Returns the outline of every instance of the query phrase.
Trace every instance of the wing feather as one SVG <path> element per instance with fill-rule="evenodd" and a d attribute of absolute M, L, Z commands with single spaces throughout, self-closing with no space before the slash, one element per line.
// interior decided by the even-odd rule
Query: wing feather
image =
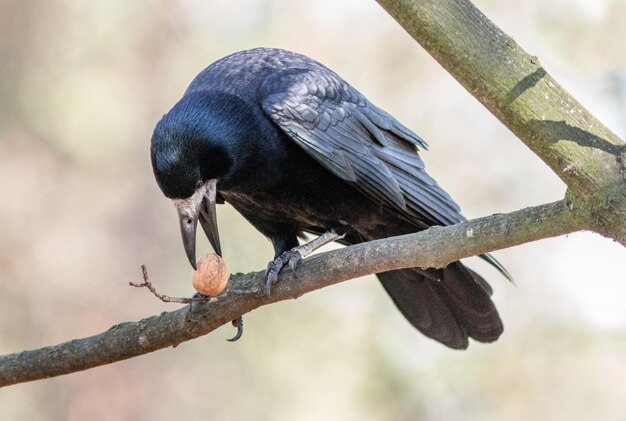
<path fill-rule="evenodd" d="M 274 89 L 267 89 L 268 94 L 263 101 L 263 111 L 300 146 L 329 170 L 376 200 L 380 200 L 406 218 L 421 226 L 453 224 L 464 220 L 456 204 L 425 171 L 423 162 L 418 154 L 418 148 L 427 148 L 424 141 L 390 115 L 372 104 L 361 94 L 331 71 L 323 68 L 309 69 L 288 69 L 283 75 L 273 74 L 270 83 Z M 278 80 L 282 84 L 281 89 L 275 89 Z"/>

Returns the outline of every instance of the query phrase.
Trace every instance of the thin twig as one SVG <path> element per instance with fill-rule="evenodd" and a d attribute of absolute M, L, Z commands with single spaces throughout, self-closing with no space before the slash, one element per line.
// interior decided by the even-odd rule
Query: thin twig
<path fill-rule="evenodd" d="M 129 285 L 139 288 L 145 287 L 154 295 L 162 301 L 169 303 L 179 303 L 184 304 L 214 302 L 218 298 L 211 296 L 193 297 L 189 298 L 183 297 L 172 297 L 159 293 L 149 280 L 146 264 L 141 265 L 143 279 L 142 283 L 129 282 Z M 243 318 L 241 315 L 232 321 L 232 325 L 238 330 L 233 338 L 227 339 L 227 341 L 232 342 L 238 341 L 243 336 Z"/>
<path fill-rule="evenodd" d="M 193 303 L 205 303 L 211 301 L 212 297 L 189 297 L 191 298 L 183 297 L 173 297 L 159 293 L 149 280 L 147 269 L 146 265 L 141 265 L 143 279 L 142 283 L 129 282 L 129 285 L 139 288 L 144 287 L 148 289 L 149 291 L 163 302 L 174 303 L 188 304 Z"/>

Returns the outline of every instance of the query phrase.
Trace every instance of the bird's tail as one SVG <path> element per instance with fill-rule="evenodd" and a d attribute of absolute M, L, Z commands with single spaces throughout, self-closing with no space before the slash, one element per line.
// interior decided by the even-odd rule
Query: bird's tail
<path fill-rule="evenodd" d="M 392 271 L 378 274 L 380 281 L 400 311 L 412 325 L 424 334 L 453 349 L 464 349 L 468 347 L 468 336 L 480 342 L 493 342 L 503 333 L 503 325 L 494 304 L 490 298 L 491 288 L 483 278 L 459 262 L 455 262 L 442 269 L 433 269 L 423 270 L 415 268 Z"/>

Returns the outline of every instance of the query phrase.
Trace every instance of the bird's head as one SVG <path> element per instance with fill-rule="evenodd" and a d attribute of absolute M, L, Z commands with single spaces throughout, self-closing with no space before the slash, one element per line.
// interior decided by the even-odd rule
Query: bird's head
<path fill-rule="evenodd" d="M 200 93 L 185 95 L 159 122 L 154 131 L 151 142 L 151 157 L 154 174 L 157 182 L 166 197 L 172 199 L 177 209 L 185 252 L 192 266 L 196 268 L 195 244 L 197 223 L 199 221 L 215 252 L 221 256 L 221 249 L 216 217 L 217 184 L 220 180 L 227 179 L 233 171 L 236 152 L 233 147 L 238 137 L 237 121 L 233 121 L 232 98 L 226 99 Z"/>

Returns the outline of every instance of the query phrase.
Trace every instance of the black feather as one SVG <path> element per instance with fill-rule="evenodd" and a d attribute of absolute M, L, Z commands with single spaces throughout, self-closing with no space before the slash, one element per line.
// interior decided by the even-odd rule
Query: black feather
<path fill-rule="evenodd" d="M 319 233 L 339 227 L 347 233 L 342 243 L 348 244 L 418 231 L 434 225 L 449 225 L 464 221 L 457 204 L 426 172 L 417 150 L 426 148 L 426 142 L 390 115 L 376 106 L 334 72 L 308 57 L 278 49 L 254 49 L 233 54 L 210 65 L 195 78 L 180 101 L 159 123 L 152 139 L 152 157 L 157 181 L 166 195 L 175 198 L 183 198 L 208 179 L 216 179 L 219 197 L 230 203 L 261 232 L 272 240 L 277 255 L 298 244 L 297 236 L 304 231 Z M 466 348 L 469 337 L 485 342 L 495 341 L 502 331 L 502 324 L 490 298 L 491 288 L 480 276 L 456 262 L 441 270 L 410 269 L 379 274 L 381 282 L 405 317 L 423 333 L 453 348 Z M 509 278 L 507 271 L 492 256 L 484 255 L 485 259 Z"/>

